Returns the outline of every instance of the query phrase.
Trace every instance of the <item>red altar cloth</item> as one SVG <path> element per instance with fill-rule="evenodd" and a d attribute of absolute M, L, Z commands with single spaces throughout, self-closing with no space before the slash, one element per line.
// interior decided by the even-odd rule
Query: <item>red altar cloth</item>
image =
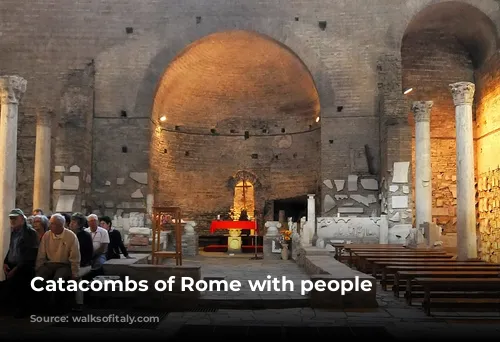
<path fill-rule="evenodd" d="M 212 221 L 211 224 L 210 229 L 210 233 L 214 233 L 216 230 L 225 229 L 254 229 L 257 233 L 258 231 L 256 221 Z"/>

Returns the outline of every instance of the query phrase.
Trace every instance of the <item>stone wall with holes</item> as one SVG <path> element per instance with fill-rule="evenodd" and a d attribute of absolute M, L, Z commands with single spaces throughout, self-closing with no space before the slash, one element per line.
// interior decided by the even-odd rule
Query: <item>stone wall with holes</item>
<path fill-rule="evenodd" d="M 482 174 L 478 176 L 477 190 L 478 192 L 478 215 L 480 250 L 480 255 L 483 260 L 496 263 L 500 262 L 500 169 L 496 169 Z"/>
<path fill-rule="evenodd" d="M 37 108 L 45 106 L 54 110 L 58 117 L 53 149 L 54 159 L 54 173 L 53 209 L 96 211 L 113 215 L 147 211 L 147 199 L 155 187 L 148 175 L 148 185 L 131 178 L 131 173 L 150 173 L 150 150 L 160 159 L 166 148 L 161 143 L 151 144 L 151 112 L 156 87 L 166 67 L 189 44 L 211 33 L 235 29 L 256 31 L 274 39 L 290 48 L 308 68 L 318 88 L 321 106 L 321 138 L 319 142 L 305 139 L 292 148 L 305 153 L 320 152 L 321 167 L 309 167 L 310 157 L 295 169 L 291 163 L 284 173 L 281 168 L 272 175 L 286 197 L 295 183 L 306 184 L 299 192 L 307 193 L 313 183 L 326 208 L 339 201 L 329 215 L 335 216 L 339 208 L 362 208 L 366 217 L 379 210 L 389 216 L 392 227 L 406 224 L 411 201 L 410 177 L 406 182 L 393 182 L 393 162 L 409 162 L 411 153 L 403 142 L 411 136 L 399 119 L 406 119 L 408 107 L 401 107 L 402 76 L 407 65 L 401 55 L 401 40 L 411 19 L 430 4 L 428 0 L 404 1 L 387 0 L 367 1 L 362 6 L 352 1 L 294 1 L 284 7 L 281 1 L 216 0 L 208 2 L 186 0 L 181 3 L 155 0 L 110 2 L 96 1 L 60 1 L 42 0 L 32 1 L 2 0 L 0 4 L 0 12 L 10 14 L 0 22 L 0 70 L 2 74 L 19 74 L 28 80 L 28 89 L 20 104 L 18 156 L 18 204 L 25 210 L 31 210 L 35 140 L 34 120 Z M 403 79 L 435 92 L 434 84 L 448 84 L 448 75 L 464 80 L 472 74 L 465 54 L 447 44 L 436 46 L 424 39 L 407 50 L 418 66 L 425 54 L 434 70 L 423 68 Z M 499 23 L 498 2 L 465 0 L 459 3 L 472 3 Z M 243 169 L 252 163 L 264 173 L 271 173 L 269 167 L 252 158 L 254 148 L 247 147 L 245 159 L 238 160 L 238 167 Z M 221 195 L 228 204 L 232 200 L 230 191 L 200 194 L 193 201 L 214 203 Z M 184 181 L 171 183 L 191 197 L 193 170 L 183 172 Z M 335 180 L 349 181 L 350 175 L 358 176 L 358 191 L 336 190 Z M 380 191 L 363 189 L 361 180 L 372 178 L 380 182 Z M 228 175 L 215 172 L 204 174 L 204 182 L 215 182 Z M 263 177 L 262 185 L 278 199 L 282 192 L 272 189 L 270 178 Z M 204 170 L 212 166 L 196 162 L 196 154 L 183 159 Z M 443 187 L 443 208 L 454 200 L 451 192 L 445 193 Z M 364 157 L 368 162 L 368 172 L 357 170 Z M 451 97 L 447 88 L 440 96 L 449 104 Z M 377 197 L 379 191 L 381 195 L 380 210 L 370 195 Z M 213 148 L 235 143 L 222 139 Z M 380 116 L 394 119 L 402 128 L 387 120 L 381 123 Z M 444 134 L 452 131 L 447 117 Z M 69 172 L 73 165 L 80 167 L 80 172 Z M 266 149 L 265 155 L 273 158 L 275 154 Z M 381 139 L 386 146 L 382 151 L 379 146 Z M 443 182 L 451 175 L 443 172 Z M 328 179 L 333 184 L 331 189 L 325 183 Z M 170 167 L 166 161 L 159 168 Z M 336 194 L 350 197 L 336 199 Z M 240 147 L 231 153 L 242 153 Z M 287 158 L 295 157 L 287 150 Z M 450 73 L 456 69 L 464 73 Z M 351 195 L 362 195 L 354 200 Z"/>

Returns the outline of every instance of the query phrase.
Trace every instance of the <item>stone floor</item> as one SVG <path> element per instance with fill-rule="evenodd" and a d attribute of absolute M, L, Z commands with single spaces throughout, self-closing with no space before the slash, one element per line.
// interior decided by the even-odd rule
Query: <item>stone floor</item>
<path fill-rule="evenodd" d="M 74 340 L 91 338 L 95 340 L 109 338 L 160 339 L 174 341 L 177 333 L 183 332 L 179 339 L 186 339 L 186 333 L 209 337 L 227 337 L 235 333 L 231 328 L 260 332 L 261 338 L 267 328 L 280 329 L 284 332 L 294 328 L 293 332 L 281 335 L 283 339 L 290 340 L 290 336 L 323 336 L 319 327 L 333 329 L 343 327 L 353 332 L 353 336 L 358 336 L 355 329 L 365 326 L 371 338 L 379 334 L 371 330 L 375 327 L 382 328 L 397 339 L 409 340 L 430 337 L 480 338 L 500 337 L 500 312 L 468 312 L 456 311 L 438 312 L 430 317 L 426 316 L 419 306 L 409 306 L 401 299 L 394 298 L 392 292 L 385 292 L 378 288 L 379 309 L 374 310 L 352 311 L 337 311 L 319 310 L 306 307 L 280 309 L 246 310 L 201 309 L 200 312 L 141 313 L 129 311 L 118 312 L 107 310 L 88 310 L 83 313 L 89 317 L 107 317 L 111 315 L 119 318 L 144 316 L 161 318 L 159 324 L 143 325 L 108 325 L 104 327 L 94 323 L 75 323 L 65 326 L 58 326 L 51 322 L 33 322 L 43 318 L 34 316 L 23 319 L 0 317 L 0 340 L 9 338 L 26 339 L 47 336 L 53 340 L 57 338 Z M 251 260 L 241 257 L 229 257 L 209 258 L 201 256 L 194 258 L 185 258 L 185 264 L 202 264 L 203 277 L 224 277 L 228 280 L 240 280 L 243 284 L 245 280 L 264 279 L 269 274 L 275 277 L 285 276 L 295 282 L 309 278 L 293 261 L 275 261 Z M 217 294 L 205 293 L 204 298 L 222 297 L 228 300 L 263 298 L 269 300 L 276 298 L 284 299 L 292 302 L 299 299 L 294 293 L 276 292 L 270 297 L 261 294 L 257 295 L 251 292 L 248 287 L 243 287 L 243 291 L 236 293 Z M 75 320 L 70 315 L 67 320 Z"/>

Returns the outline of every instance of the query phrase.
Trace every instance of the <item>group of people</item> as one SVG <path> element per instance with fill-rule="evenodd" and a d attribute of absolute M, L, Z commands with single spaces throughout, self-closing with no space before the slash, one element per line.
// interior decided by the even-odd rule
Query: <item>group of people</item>
<path fill-rule="evenodd" d="M 22 209 L 13 209 L 9 215 L 11 230 L 10 245 L 4 261 L 3 271 L 6 279 L 0 283 L 0 293 L 2 306 L 7 308 L 8 304 L 16 310 L 16 315 L 23 316 L 29 309 L 33 300 L 32 296 L 27 296 L 28 292 L 33 295 L 31 288 L 31 281 L 34 276 L 41 277 L 45 280 L 71 279 L 76 280 L 81 279 L 84 274 L 90 278 L 101 274 L 103 265 L 107 260 L 120 258 L 121 253 L 125 258 L 130 258 L 119 231 L 112 228 L 112 221 L 107 215 L 100 218 L 94 214 L 87 216 L 81 213 L 44 215 L 43 210 L 35 209 L 32 216 L 26 217 Z M 83 293 L 78 293 L 75 297 L 74 309 L 81 309 L 83 302 Z M 54 300 L 53 296 L 48 300 Z"/>

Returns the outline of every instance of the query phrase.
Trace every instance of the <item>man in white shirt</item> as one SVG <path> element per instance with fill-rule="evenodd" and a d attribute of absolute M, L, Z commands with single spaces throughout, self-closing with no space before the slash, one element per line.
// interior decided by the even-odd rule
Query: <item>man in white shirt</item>
<path fill-rule="evenodd" d="M 93 245 L 94 252 L 92 260 L 92 270 L 97 270 L 102 268 L 102 266 L 106 261 L 106 254 L 109 242 L 110 242 L 109 235 L 106 229 L 98 226 L 98 215 L 92 214 L 87 217 L 89 228 L 84 229 L 91 234 Z"/>

